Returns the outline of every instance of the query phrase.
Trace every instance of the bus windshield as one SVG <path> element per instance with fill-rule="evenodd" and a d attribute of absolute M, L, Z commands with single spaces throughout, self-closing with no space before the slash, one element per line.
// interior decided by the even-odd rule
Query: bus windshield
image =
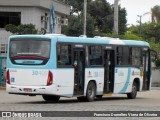
<path fill-rule="evenodd" d="M 14 61 L 20 59 L 26 60 L 24 59 L 39 60 L 45 60 L 45 61 L 49 59 L 50 55 L 50 39 L 34 39 L 36 38 L 32 39 L 31 38 L 27 39 L 24 39 L 20 38 L 22 39 L 11 39 L 10 46 L 10 54 L 9 54 L 12 61 L 12 62 L 16 62 Z"/>

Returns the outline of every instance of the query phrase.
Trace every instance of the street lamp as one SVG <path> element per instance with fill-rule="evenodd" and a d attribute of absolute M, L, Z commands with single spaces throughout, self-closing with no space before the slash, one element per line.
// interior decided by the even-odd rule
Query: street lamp
<path fill-rule="evenodd" d="M 139 34 L 141 34 L 142 22 L 142 17 L 148 14 L 151 14 L 151 12 L 147 12 L 142 15 L 137 15 L 140 19 L 140 23 Z"/>
<path fill-rule="evenodd" d="M 142 16 L 144 15 L 137 15 L 140 19 L 140 25 L 139 30 L 139 34 L 141 34 L 141 28 L 142 24 L 141 26 L 142 22 L 141 24 Z"/>

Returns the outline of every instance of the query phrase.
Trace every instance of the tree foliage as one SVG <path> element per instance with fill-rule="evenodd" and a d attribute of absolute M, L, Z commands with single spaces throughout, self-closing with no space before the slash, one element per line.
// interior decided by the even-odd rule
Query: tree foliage
<path fill-rule="evenodd" d="M 126 20 L 127 13 L 125 8 L 121 8 L 119 5 L 119 34 L 121 35 L 125 34 L 125 33 L 127 30 L 127 18 Z"/>
<path fill-rule="evenodd" d="M 112 33 L 113 25 L 113 12 L 111 7 L 109 3 L 108 3 L 104 0 L 95 0 L 97 1 L 93 1 L 88 4 L 88 12 L 96 21 L 95 26 L 98 32 L 99 31 L 105 33 Z"/>
<path fill-rule="evenodd" d="M 76 12 L 77 13 L 81 11 L 83 11 L 83 2 L 85 1 L 81 0 L 75 0 L 77 1 L 73 0 L 68 0 L 68 2 L 72 7 L 72 13 Z"/>
<path fill-rule="evenodd" d="M 9 24 L 5 26 L 5 30 L 10 32 L 14 34 L 16 34 L 18 31 L 18 27 L 12 24 Z"/>
<path fill-rule="evenodd" d="M 152 14 L 152 22 L 160 22 L 160 6 L 158 5 L 154 6 L 151 10 Z"/>
<path fill-rule="evenodd" d="M 146 23 L 142 25 L 142 29 L 143 35 L 145 38 L 145 39 L 150 38 L 154 38 L 155 40 L 155 42 L 159 43 L 160 41 L 160 23 Z"/>
<path fill-rule="evenodd" d="M 83 34 L 83 15 L 79 15 L 81 16 L 70 16 L 68 17 L 69 21 L 68 26 L 63 26 L 62 29 L 62 33 L 67 35 L 70 36 L 79 36 Z M 89 15 L 87 15 L 87 24 L 86 28 L 87 36 L 92 37 L 94 36 L 94 31 L 95 27 L 94 26 L 95 22 L 93 18 Z"/>
<path fill-rule="evenodd" d="M 5 26 L 6 31 L 8 31 L 14 34 L 20 34 L 18 35 L 27 34 L 36 34 L 37 32 L 36 27 L 35 29 L 35 25 L 31 24 L 23 24 L 25 25 L 22 24 L 18 26 L 12 25 L 13 24 L 9 24 Z"/>
<path fill-rule="evenodd" d="M 142 40 L 142 37 L 140 37 L 130 32 L 126 32 L 124 35 L 120 36 L 121 39 L 134 40 Z"/>
<path fill-rule="evenodd" d="M 107 34 L 112 34 L 113 32 L 113 17 L 114 11 L 113 6 L 109 4 L 106 0 L 97 0 L 93 1 L 91 0 L 87 0 L 87 36 L 89 36 L 90 37 L 99 35 L 100 36 L 104 36 Z M 72 7 L 72 12 L 71 16 L 68 17 L 69 21 L 69 25 L 67 27 L 65 26 L 62 27 L 62 32 L 65 34 L 73 36 L 77 36 L 83 34 L 83 26 L 84 22 L 82 21 L 84 20 L 83 15 L 84 13 L 83 8 L 84 0 L 68 0 L 68 2 Z M 122 9 L 119 5 L 119 32 L 120 34 L 124 34 L 126 31 L 127 30 L 126 27 L 127 20 L 126 19 L 126 11 L 123 7 Z M 77 15 L 73 15 L 73 13 L 77 13 Z"/>
<path fill-rule="evenodd" d="M 133 34 L 138 35 L 139 33 L 139 26 L 137 25 L 133 25 L 129 27 L 128 30 L 130 32 Z"/>

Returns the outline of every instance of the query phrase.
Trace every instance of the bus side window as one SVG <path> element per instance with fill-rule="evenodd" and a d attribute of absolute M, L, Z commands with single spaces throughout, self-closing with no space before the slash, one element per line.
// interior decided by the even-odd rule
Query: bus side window
<path fill-rule="evenodd" d="M 142 52 L 141 48 L 136 47 L 132 47 L 131 52 L 132 50 L 132 65 L 137 66 L 143 65 L 142 64 Z"/>
<path fill-rule="evenodd" d="M 57 48 L 58 46 L 57 51 L 57 64 L 58 66 L 62 66 L 71 65 L 71 45 L 65 44 L 58 44 Z"/>
<path fill-rule="evenodd" d="M 89 57 L 90 65 L 93 66 L 102 65 L 103 64 L 102 57 L 102 47 L 97 45 L 98 46 L 93 46 L 93 45 L 89 47 Z"/>
<path fill-rule="evenodd" d="M 117 65 L 122 65 L 122 47 L 120 46 L 121 47 L 117 47 Z"/>
<path fill-rule="evenodd" d="M 125 65 L 129 65 L 130 62 L 128 61 L 130 60 L 129 57 L 129 49 L 130 51 L 129 47 L 123 47 L 123 51 L 122 60 L 123 61 L 122 64 Z"/>
<path fill-rule="evenodd" d="M 129 47 L 122 46 L 124 47 L 120 46 L 118 47 L 117 48 L 117 65 L 129 65 L 130 64 L 129 51 L 130 51 Z"/>

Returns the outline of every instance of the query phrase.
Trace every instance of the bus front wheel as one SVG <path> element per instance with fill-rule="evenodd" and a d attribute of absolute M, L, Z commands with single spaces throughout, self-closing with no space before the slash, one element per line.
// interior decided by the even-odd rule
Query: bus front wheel
<path fill-rule="evenodd" d="M 46 101 L 54 102 L 58 102 L 60 98 L 59 96 L 49 95 L 42 95 L 43 99 Z"/>
<path fill-rule="evenodd" d="M 129 99 L 135 99 L 137 94 L 137 85 L 135 81 L 132 86 L 132 90 L 131 93 L 127 93 L 128 100 Z"/>

